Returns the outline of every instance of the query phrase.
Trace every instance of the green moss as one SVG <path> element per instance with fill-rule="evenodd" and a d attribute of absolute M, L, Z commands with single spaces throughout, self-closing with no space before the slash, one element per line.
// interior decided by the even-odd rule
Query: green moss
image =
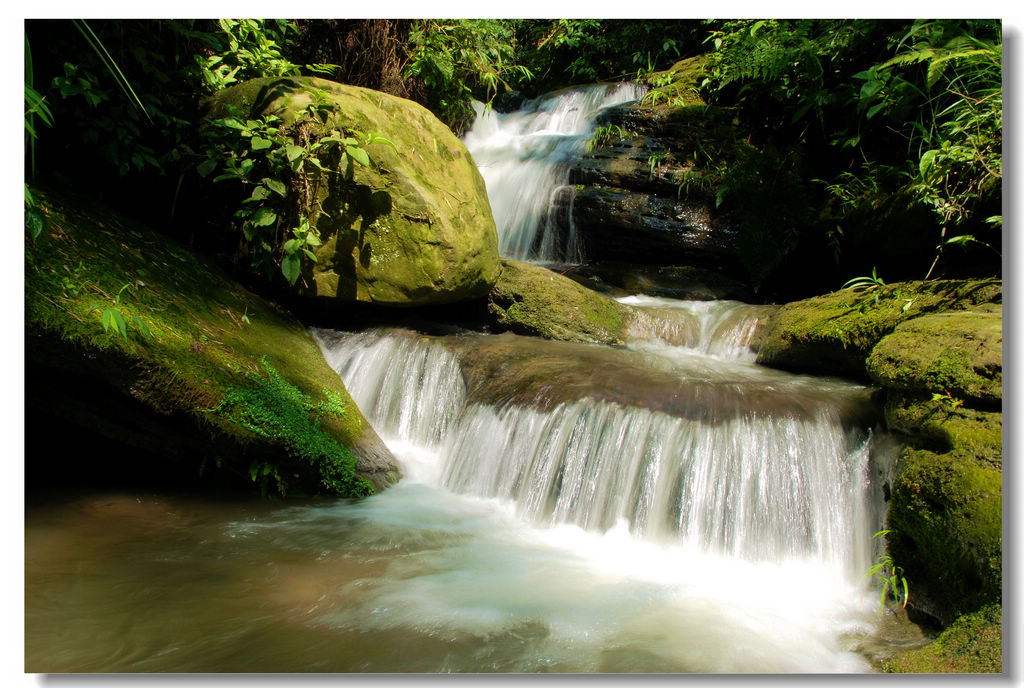
<path fill-rule="evenodd" d="M 919 395 L 889 391 L 884 415 L 890 430 L 907 436 L 915 445 L 942 453 L 953 451 L 959 456 L 965 456 L 996 469 L 1002 469 L 1002 412 L 980 410 L 964 406 L 959 400 L 944 396 Z"/>
<path fill-rule="evenodd" d="M 1002 668 L 1001 605 L 989 605 L 969 615 L 961 616 L 934 641 L 923 647 L 902 653 L 884 662 L 881 671 L 892 673 L 1002 673 Z"/>
<path fill-rule="evenodd" d="M 518 261 L 504 260 L 501 276 L 488 296 L 488 310 L 498 328 L 525 335 L 533 335 L 558 340 L 593 343 L 622 344 L 622 317 L 625 307 L 611 299 L 588 289 L 568 278 L 541 267 Z"/>
<path fill-rule="evenodd" d="M 212 411 L 226 417 L 257 435 L 284 446 L 292 459 L 302 464 L 318 467 L 322 490 L 327 493 L 354 496 L 366 496 L 374 493 L 373 485 L 355 476 L 356 457 L 332 437 L 324 432 L 320 422 L 321 417 L 339 418 L 345 415 L 348 406 L 338 393 L 325 389 L 323 393 L 324 401 L 316 403 L 287 381 L 264 359 L 265 376 L 248 375 L 250 386 L 227 389 L 221 403 Z M 255 462 L 250 467 L 250 475 L 265 494 L 272 478 L 278 494 L 287 495 L 289 482 L 281 466 Z"/>
<path fill-rule="evenodd" d="M 666 108 L 686 106 L 707 106 L 699 94 L 699 81 L 705 75 L 706 57 L 701 55 L 678 61 L 667 70 L 650 73 L 643 80 L 658 95 L 646 97 L 644 103 L 647 107 L 662 107 Z"/>
<path fill-rule="evenodd" d="M 482 177 L 465 147 L 450 130 L 421 105 L 391 95 L 311 77 L 257 79 L 219 92 L 205 103 L 208 116 L 225 116 L 228 105 L 242 106 L 245 115 L 254 118 L 274 113 L 288 123 L 316 94 L 335 107 L 334 115 L 313 134 L 314 138 L 334 128 L 347 131 L 374 132 L 393 142 L 395 147 L 379 144 L 366 146 L 371 166 L 354 165 L 350 182 L 343 174 L 320 175 L 315 187 L 316 202 L 326 214 L 312 220 L 324 241 L 300 291 L 304 296 L 331 301 L 359 301 L 398 306 L 443 304 L 484 297 L 500 271 L 496 230 Z M 341 163 L 324 159 L 327 168 Z"/>
<path fill-rule="evenodd" d="M 1001 602 L 1002 570 L 1001 563 L 1002 473 L 957 447 L 945 453 L 907 447 L 901 454 L 893 484 L 888 520 L 890 553 L 903 569 L 914 590 L 912 595 L 917 606 L 947 623 L 960 614 L 973 611 L 985 604 Z"/>
<path fill-rule="evenodd" d="M 220 404 L 228 390 L 249 387 L 264 361 L 314 404 L 336 399 L 348 410 L 343 415 L 322 418 L 321 429 L 344 447 L 356 448 L 374 433 L 304 327 L 291 316 L 226 277 L 215 265 L 171 240 L 77 197 L 73 200 L 39 192 L 49 225 L 36 243 L 26 242 L 25 318 L 27 335 L 35 340 L 55 343 L 56 355 L 34 359 L 32 346 L 27 352 L 31 363 L 51 367 L 68 358 L 77 367 L 89 367 L 97 377 L 156 414 L 185 418 L 198 431 L 230 448 L 223 470 L 247 473 L 253 451 L 268 460 L 285 452 L 257 439 L 253 432 L 226 415 L 206 412 Z M 126 335 L 104 332 L 100 314 L 107 308 L 118 309 L 127 324 Z M 306 465 L 297 478 L 307 492 L 323 492 L 319 466 Z"/>
<path fill-rule="evenodd" d="M 866 377 L 865 362 L 875 346 L 902 323 L 928 313 L 968 310 L 995 314 L 1001 310 L 1001 279 L 951 280 L 897 283 L 878 287 L 843 290 L 784 305 L 774 316 L 765 334 L 765 340 L 758 357 L 758 363 L 786 369 Z"/>
<path fill-rule="evenodd" d="M 889 388 L 911 391 L 938 393 L 986 404 L 998 403 L 1002 396 L 1002 314 L 997 312 L 970 312 L 960 311 L 926 315 L 904 322 L 876 345 L 867 361 L 867 372 L 874 381 Z"/>

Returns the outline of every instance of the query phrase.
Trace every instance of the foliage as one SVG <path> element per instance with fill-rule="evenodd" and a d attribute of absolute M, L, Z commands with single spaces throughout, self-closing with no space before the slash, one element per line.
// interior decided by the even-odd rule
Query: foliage
<path fill-rule="evenodd" d="M 211 411 L 229 417 L 258 436 L 282 443 L 290 457 L 317 467 L 322 476 L 322 486 L 326 492 L 351 496 L 365 496 L 373 493 L 373 488 L 368 482 L 355 476 L 356 459 L 352 453 L 320 430 L 321 418 L 342 415 L 346 409 L 339 396 L 324 389 L 325 401 L 316 403 L 285 379 L 264 357 L 261 361 L 265 375 L 248 375 L 249 386 L 228 388 L 220 404 Z M 265 497 L 271 487 L 282 496 L 287 496 L 288 483 L 281 475 L 281 467 L 265 461 L 254 461 L 249 470 L 250 478 L 258 484 Z"/>
<path fill-rule="evenodd" d="M 612 80 L 631 79 L 665 66 L 687 54 L 691 54 L 699 45 L 700 24 L 687 20 L 548 19 L 519 21 L 516 26 L 521 59 L 537 77 L 528 85 L 533 93 L 567 85 Z"/>
<path fill-rule="evenodd" d="M 872 288 L 885 285 L 885 283 L 877 274 L 877 268 L 873 267 L 871 276 L 862 276 L 853 278 L 842 285 L 841 289 L 854 289 L 862 287 Z"/>
<path fill-rule="evenodd" d="M 620 125 L 609 124 L 597 127 L 591 139 L 587 141 L 586 148 L 590 151 L 609 145 L 613 140 L 620 141 L 627 136 Z"/>
<path fill-rule="evenodd" d="M 234 214 L 234 221 L 247 242 L 254 266 L 261 266 L 269 278 L 278 268 L 290 285 L 294 285 L 301 276 L 303 261 L 317 261 L 313 249 L 322 243 L 314 223 L 324 212 L 317 200 L 317 188 L 332 174 L 351 181 L 354 164 L 370 166 L 370 159 L 364 147 L 373 144 L 395 145 L 390 141 L 377 135 L 331 128 L 325 136 L 312 136 L 313 129 L 328 126 L 336 108 L 322 92 L 286 127 L 274 114 L 255 119 L 243 119 L 236 110 L 226 117 L 209 120 L 204 131 L 206 159 L 197 166 L 200 175 L 206 176 L 219 171 L 213 182 L 232 180 L 251 190 Z"/>
<path fill-rule="evenodd" d="M 946 247 L 988 244 L 980 233 L 1001 225 L 1001 44 L 999 23 L 985 20 L 899 21 L 891 20 L 746 20 L 709 22 L 707 72 L 703 93 L 709 103 L 735 106 L 756 147 L 768 142 L 800 149 L 805 169 L 814 170 L 815 182 L 802 184 L 811 210 L 796 227 L 779 228 L 788 255 L 804 244 L 828 246 L 839 264 L 846 250 L 872 243 L 881 251 L 878 241 L 894 242 L 924 234 L 910 226 L 888 236 L 869 239 L 878 223 L 878 210 L 902 202 L 934 212 L 939 246 L 918 246 L 920 259 L 883 266 L 903 278 L 925 274 L 931 278 Z"/>
<path fill-rule="evenodd" d="M 122 295 L 128 288 L 145 286 L 141 280 L 135 280 L 134 284 L 130 282 L 123 285 L 111 300 L 113 306 L 104 307 L 102 303 L 95 303 L 90 306 L 90 312 L 103 309 L 101 313 L 101 322 L 105 332 L 109 333 L 112 331 L 120 334 L 127 340 L 127 324 L 124 316 L 117 307 L 121 302 Z M 129 314 L 129 317 L 143 335 L 151 339 L 153 338 L 152 332 L 143 320 L 137 316 Z"/>
<path fill-rule="evenodd" d="M 293 23 L 282 19 L 266 20 L 244 19 L 218 19 L 217 24 L 219 32 L 196 32 L 192 34 L 209 48 L 208 54 L 194 54 L 194 59 L 197 73 L 206 91 L 212 93 L 244 80 L 266 76 L 297 75 L 301 73 L 299 67 L 284 57 L 281 48 L 286 48 L 298 32 Z"/>
<path fill-rule="evenodd" d="M 511 89 L 507 79 L 529 80 L 533 75 L 528 68 L 516 62 L 516 44 L 514 32 L 509 22 L 495 19 L 470 19 L 440 20 L 424 19 L 414 23 L 409 37 L 410 45 L 409 59 L 404 71 L 406 77 L 422 79 L 430 93 L 429 105 L 442 120 L 458 131 L 475 117 L 470 104 L 475 96 L 489 103 L 502 87 Z"/>
<path fill-rule="evenodd" d="M 1000 191 L 1002 175 L 1002 94 L 1001 43 L 998 37 L 987 38 L 964 34 L 946 22 L 915 22 L 906 39 L 914 41 L 912 47 L 869 71 L 865 77 L 866 94 L 860 99 L 870 115 L 891 106 L 886 87 L 890 82 L 902 79 L 897 72 L 923 64 L 927 66 L 925 81 L 926 106 L 909 133 L 911 145 L 916 143 L 921 151 L 916 173 L 908 186 L 916 198 L 933 209 L 940 221 L 940 237 L 933 262 L 925 278 L 931 276 L 947 245 L 979 242 L 971 233 L 948 237 L 951 230 L 965 226 L 973 217 L 974 209 L 984 198 Z M 985 219 L 990 226 L 1002 227 L 1002 216 L 996 215 Z"/>
<path fill-rule="evenodd" d="M 909 588 L 907 580 L 903 575 L 903 569 L 894 563 L 893 558 L 888 554 L 882 554 L 877 557 L 876 562 L 867 572 L 867 576 L 880 580 L 883 584 L 879 612 L 883 610 L 890 596 L 894 602 L 905 608 L 909 600 Z M 881 530 L 874 534 L 872 538 L 884 537 L 889 534 L 890 530 Z"/>

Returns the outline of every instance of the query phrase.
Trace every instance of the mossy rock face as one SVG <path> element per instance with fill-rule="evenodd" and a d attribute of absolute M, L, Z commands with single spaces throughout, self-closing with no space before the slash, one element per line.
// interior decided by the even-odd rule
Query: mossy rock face
<path fill-rule="evenodd" d="M 621 344 L 623 340 L 623 315 L 630 309 L 610 298 L 588 289 L 568 278 L 541 267 L 515 260 L 504 260 L 500 277 L 488 296 L 488 312 L 499 330 L 563 341 L 610 344 Z"/>
<path fill-rule="evenodd" d="M 765 333 L 765 338 L 758 356 L 758 363 L 794 371 L 867 378 L 865 362 L 877 344 L 904 322 L 928 313 L 968 310 L 983 313 L 1001 312 L 1002 287 L 1000 279 L 981 280 L 949 280 L 898 283 L 874 287 L 843 290 L 784 305 L 775 315 Z"/>
<path fill-rule="evenodd" d="M 960 456 L 965 456 L 998 470 L 1002 469 L 1002 413 L 998 411 L 982 410 L 966 407 L 957 400 L 942 396 L 905 394 L 889 391 L 885 409 L 885 418 L 889 429 L 905 436 L 915 445 L 942 453 L 953 452 Z"/>
<path fill-rule="evenodd" d="M 976 458 L 963 447 L 941 454 L 927 449 L 905 448 L 899 458 L 888 516 L 890 554 L 903 569 L 911 587 L 911 604 L 947 624 L 961 614 L 974 611 L 985 604 L 1001 602 L 1002 570 L 1001 563 L 1002 471 Z"/>
<path fill-rule="evenodd" d="M 706 69 L 707 59 L 703 54 L 678 61 L 666 70 L 649 74 L 643 79 L 655 94 L 647 97 L 645 103 L 648 108 L 662 107 L 706 106 L 705 102 L 699 95 L 700 82 L 707 73 Z"/>
<path fill-rule="evenodd" d="M 336 373 L 330 368 L 309 332 L 293 317 L 229 279 L 215 265 L 173 241 L 86 201 L 39 193 L 49 224 L 36 242 L 26 242 L 26 378 L 30 425 L 58 423 L 66 434 L 89 433 L 100 447 L 94 461 L 119 461 L 127 468 L 144 468 L 146 477 L 159 481 L 162 474 L 191 475 L 198 484 L 222 487 L 252 487 L 286 496 L 330 494 L 358 497 L 384 488 L 398 477 L 398 464 L 355 405 Z M 36 461 L 68 461 L 52 454 L 51 443 L 34 433 L 27 440 L 27 470 Z M 113 325 L 106 332 L 103 318 Z"/>
<path fill-rule="evenodd" d="M 373 144 L 366 147 L 371 166 L 354 165 L 352 181 L 342 181 L 344 175 L 331 175 L 328 183 L 319 184 L 318 201 L 327 214 L 315 222 L 324 244 L 316 249 L 317 261 L 307 274 L 308 287 L 302 293 L 313 298 L 403 306 L 451 303 L 485 296 L 499 274 L 497 234 L 482 177 L 462 142 L 430 112 L 414 102 L 383 93 L 311 77 L 253 80 L 217 93 L 207 104 L 209 117 L 224 116 L 228 103 L 240 108 L 245 116 L 278 115 L 286 124 L 313 100 L 313 93 L 336 107 L 336 112 L 318 134 L 327 134 L 331 128 L 379 134 L 396 145 Z"/>
<path fill-rule="evenodd" d="M 971 614 L 960 617 L 928 645 L 901 653 L 883 662 L 881 671 L 891 673 L 1001 673 L 1003 669 L 1001 623 L 1001 605 L 989 605 Z"/>
<path fill-rule="evenodd" d="M 876 345 L 867 361 L 867 371 L 874 382 L 891 389 L 942 394 L 984 404 L 997 404 L 1002 398 L 1002 313 L 947 312 L 922 316 L 903 323 Z"/>

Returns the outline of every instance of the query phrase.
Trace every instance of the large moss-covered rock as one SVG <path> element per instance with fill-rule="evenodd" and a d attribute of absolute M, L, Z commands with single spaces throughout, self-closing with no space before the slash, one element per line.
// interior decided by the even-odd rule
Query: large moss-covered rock
<path fill-rule="evenodd" d="M 1002 315 L 997 312 L 968 312 L 961 311 L 926 315 L 904 322 L 875 346 L 867 360 L 867 371 L 873 381 L 887 388 L 949 395 L 984 404 L 998 404 L 1002 397 Z"/>
<path fill-rule="evenodd" d="M 881 670 L 890 673 L 1001 673 L 1003 669 L 1001 624 L 1002 618 L 1000 605 L 989 605 L 971 614 L 962 616 L 946 629 L 932 642 L 922 647 L 900 653 L 882 663 Z"/>
<path fill-rule="evenodd" d="M 1001 279 L 949 280 L 898 283 L 870 288 L 849 289 L 786 304 L 776 313 L 767 329 L 757 360 L 762 364 L 795 371 L 867 377 L 865 363 L 875 346 L 902 323 L 928 313 L 970 310 L 974 312 L 1000 313 L 1002 293 Z"/>
<path fill-rule="evenodd" d="M 902 435 L 917 445 L 943 453 L 953 451 L 998 469 L 1002 467 L 1002 412 L 965 407 L 959 400 L 941 395 L 919 395 L 890 391 L 885 407 L 885 419 L 889 429 Z"/>
<path fill-rule="evenodd" d="M 630 309 L 610 298 L 589 289 L 568 278 L 542 267 L 514 260 L 503 260 L 501 276 L 488 296 L 488 311 L 495 326 L 501 330 L 565 341 L 610 344 L 621 344 L 623 340 L 623 315 Z"/>
<path fill-rule="evenodd" d="M 352 181 L 344 181 L 344 175 L 332 175 L 317 188 L 317 201 L 327 214 L 315 221 L 324 244 L 315 250 L 318 263 L 308 268 L 306 295 L 316 298 L 404 306 L 448 303 L 485 296 L 500 272 L 496 231 L 483 180 L 464 145 L 430 112 L 414 102 L 379 92 L 315 78 L 256 79 L 218 93 L 206 104 L 209 117 L 225 116 L 229 104 L 239 109 L 246 118 L 274 114 L 288 123 L 315 98 L 335 108 L 325 124 L 313 130 L 313 139 L 332 130 L 374 132 L 396 144 L 394 148 L 380 143 L 365 147 L 372 163 L 368 166 L 354 165 Z"/>
<path fill-rule="evenodd" d="M 26 242 L 26 472 L 32 482 L 96 478 L 102 485 L 124 478 L 161 486 L 176 484 L 258 488 L 287 496 L 324 494 L 358 496 L 382 489 L 399 477 L 396 461 L 367 422 L 305 328 L 291 316 L 228 278 L 213 264 L 171 240 L 79 198 L 72 200 L 40 194 L 49 224 L 36 242 Z"/>

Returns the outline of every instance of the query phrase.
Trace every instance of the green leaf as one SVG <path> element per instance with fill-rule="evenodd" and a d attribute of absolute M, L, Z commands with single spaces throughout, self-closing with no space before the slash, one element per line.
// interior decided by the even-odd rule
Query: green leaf
<path fill-rule="evenodd" d="M 363 166 L 370 166 L 370 160 L 366 151 L 361 148 L 353 146 L 347 146 L 346 151 L 351 158 Z"/>
<path fill-rule="evenodd" d="M 134 323 L 139 327 L 140 331 L 144 333 L 148 338 L 153 339 L 153 336 L 147 325 L 139 318 L 136 316 L 132 317 Z"/>
<path fill-rule="evenodd" d="M 960 235 L 958 236 L 952 237 L 946 240 L 945 245 L 965 245 L 973 242 L 980 243 L 973 235 Z"/>
<path fill-rule="evenodd" d="M 932 149 L 925 152 L 922 156 L 919 165 L 919 171 L 922 176 L 926 175 L 927 171 L 931 166 L 934 160 L 940 151 L 936 149 Z"/>
<path fill-rule="evenodd" d="M 869 109 L 866 114 L 866 118 L 869 119 L 873 118 L 876 114 L 885 108 L 885 103 L 878 103 Z"/>
<path fill-rule="evenodd" d="M 286 188 L 283 182 L 275 179 L 264 178 L 261 183 L 272 191 L 283 197 L 286 196 Z"/>
<path fill-rule="evenodd" d="M 251 141 L 251 149 L 254 151 L 264 150 L 269 148 L 274 144 L 271 140 L 263 138 L 258 136 L 254 136 Z"/>
<path fill-rule="evenodd" d="M 303 154 L 305 150 L 303 147 L 291 144 L 290 144 L 285 147 L 286 155 L 289 161 L 293 162 Z"/>
<path fill-rule="evenodd" d="M 859 96 L 861 100 L 868 100 L 877 94 L 884 86 L 883 82 L 876 80 L 869 80 L 862 84 Z"/>
<path fill-rule="evenodd" d="M 277 221 L 277 214 L 269 208 L 265 206 L 258 209 L 253 215 L 251 219 L 252 224 L 256 226 L 269 226 L 273 224 Z"/>
<path fill-rule="evenodd" d="M 295 252 L 298 247 L 299 242 L 298 239 L 290 239 L 283 245 L 283 249 L 286 254 L 291 254 Z"/>
<path fill-rule="evenodd" d="M 381 144 L 390 145 L 393 149 L 397 150 L 397 146 L 391 141 L 372 132 L 367 136 L 367 145 L 380 143 Z M 436 146 L 436 140 L 435 142 L 435 148 Z"/>
<path fill-rule="evenodd" d="M 314 263 L 318 262 L 318 260 L 316 256 L 311 250 L 304 248 L 302 250 Z"/>
<path fill-rule="evenodd" d="M 301 273 L 301 259 L 299 253 L 292 253 L 284 257 L 281 263 L 281 267 L 282 273 L 291 285 L 295 284 Z"/>
<path fill-rule="evenodd" d="M 270 196 L 270 190 L 265 186 L 266 180 L 262 180 L 264 185 L 256 186 L 253 191 L 249 199 L 243 202 L 257 202 L 265 200 Z"/>
<path fill-rule="evenodd" d="M 127 338 L 126 324 L 122 316 L 118 310 L 112 308 L 108 308 L 103 312 L 102 320 L 105 331 L 112 329 L 116 329 L 123 337 Z"/>

